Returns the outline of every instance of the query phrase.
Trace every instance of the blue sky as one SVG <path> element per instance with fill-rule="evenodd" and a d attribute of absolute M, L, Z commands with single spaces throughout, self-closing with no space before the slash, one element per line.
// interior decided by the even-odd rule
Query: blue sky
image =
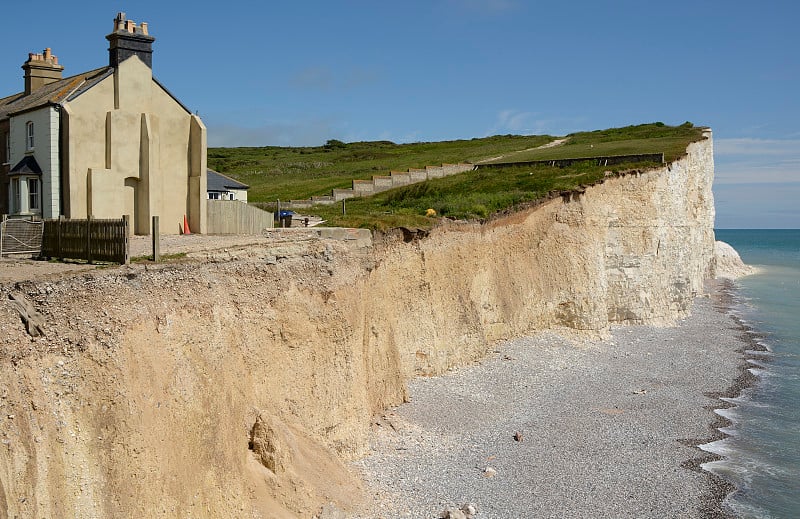
<path fill-rule="evenodd" d="M 800 10 L 795 2 L 686 1 L 658 2 L 638 1 L 408 0 L 404 2 L 348 1 L 251 2 L 240 0 L 212 3 L 139 0 L 132 5 L 96 0 L 71 5 L 44 0 L 32 4 L 14 3 L 3 7 L 5 24 L 0 32 L 0 97 L 22 90 L 22 64 L 29 53 L 51 47 L 69 75 L 107 64 L 107 35 L 117 11 L 125 11 L 131 20 L 148 22 L 155 40 L 153 73 L 192 110 L 199 112 L 209 129 L 209 146 L 318 145 L 332 138 L 345 141 L 386 139 L 401 142 L 470 138 L 495 134 L 565 133 L 657 121 L 678 125 L 687 120 L 714 128 L 716 151 L 715 193 L 718 228 L 800 228 L 800 40 L 796 26 Z"/>

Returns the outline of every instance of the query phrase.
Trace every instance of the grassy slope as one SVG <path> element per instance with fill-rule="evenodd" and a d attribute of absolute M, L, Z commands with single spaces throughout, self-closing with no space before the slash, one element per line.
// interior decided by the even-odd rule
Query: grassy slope
<path fill-rule="evenodd" d="M 551 148 L 521 151 L 509 154 L 504 158 L 493 162 L 518 162 L 553 159 L 655 153 L 664 153 L 666 162 L 670 162 L 683 155 L 688 143 L 699 138 L 702 128 L 695 128 L 690 124 L 673 127 L 657 124 L 653 124 L 577 133 L 567 136 L 567 141 L 562 145 Z"/>
<path fill-rule="evenodd" d="M 702 138 L 702 130 L 686 124 L 674 128 L 656 123 L 629 127 L 572 134 L 564 145 L 551 148 L 527 150 L 553 140 L 550 136 L 499 136 L 481 139 L 400 145 L 384 142 L 343 144 L 338 142 L 326 147 L 306 148 L 242 148 L 209 150 L 209 166 L 251 185 L 249 197 L 252 202 L 307 198 L 313 195 L 329 194 L 332 187 L 349 187 L 351 179 L 386 174 L 390 169 L 401 170 L 446 162 L 476 161 L 505 154 L 504 162 L 588 156 L 664 152 L 668 162 L 684 154 L 687 144 Z M 347 200 L 347 215 L 341 215 L 341 205 L 319 206 L 305 212 L 320 215 L 334 225 L 383 229 L 393 227 L 431 227 L 437 220 L 424 216 L 427 209 L 434 209 L 438 216 L 469 219 L 482 218 L 516 205 L 541 198 L 550 191 L 569 189 L 599 180 L 610 167 L 578 164 L 562 169 L 545 166 L 513 166 L 479 170 L 386 191 L 376 196 Z M 655 164 L 627 164 L 615 168 L 651 167 Z"/>
<path fill-rule="evenodd" d="M 329 146 L 312 147 L 208 148 L 208 167 L 231 176 L 249 185 L 248 199 L 252 202 L 272 202 L 276 200 L 305 199 L 313 195 L 329 195 L 332 188 L 350 188 L 354 179 L 371 179 L 373 175 L 386 175 L 392 170 L 404 171 L 410 168 L 420 168 L 447 163 L 470 162 L 544 144 L 554 139 L 548 136 L 496 136 L 487 138 L 430 143 L 396 144 L 387 141 L 350 143 L 346 144 L 336 142 Z"/>

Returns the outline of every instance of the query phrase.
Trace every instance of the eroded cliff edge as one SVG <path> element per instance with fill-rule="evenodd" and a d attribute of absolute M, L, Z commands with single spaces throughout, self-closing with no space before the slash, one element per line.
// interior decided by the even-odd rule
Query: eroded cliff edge
<path fill-rule="evenodd" d="M 611 178 L 579 195 L 557 199 L 485 224 L 453 224 L 437 228 L 424 239 L 407 242 L 387 236 L 370 247 L 354 247 L 330 241 L 222 252 L 175 265 L 110 269 L 63 280 L 2 287 L 0 351 L 0 516 L 175 517 L 308 516 L 329 499 L 345 507 L 358 496 L 358 485 L 339 461 L 364 453 L 371 416 L 405 399 L 405 379 L 435 374 L 482 357 L 494 341 L 558 326 L 602 334 L 611 323 L 662 324 L 683 316 L 713 270 L 713 158 L 710 132 L 707 139 L 690 145 L 684 158 L 657 170 Z M 7 299 L 11 289 L 24 293 L 46 320 L 44 337 L 31 339 Z"/>

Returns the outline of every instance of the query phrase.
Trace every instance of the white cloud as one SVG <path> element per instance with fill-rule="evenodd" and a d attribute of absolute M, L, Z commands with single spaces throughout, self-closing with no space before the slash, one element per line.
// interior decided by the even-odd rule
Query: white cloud
<path fill-rule="evenodd" d="M 296 71 L 289 79 L 289 83 L 293 86 L 299 88 L 315 90 L 327 90 L 331 88 L 334 82 L 333 72 L 328 68 L 323 66 L 317 66 L 313 67 L 309 67 Z"/>
<path fill-rule="evenodd" d="M 519 6 L 519 0 L 448 0 L 448 3 L 452 6 L 460 8 L 464 8 L 475 11 L 495 13 L 509 11 L 515 9 Z"/>
<path fill-rule="evenodd" d="M 509 130 L 513 132 L 519 132 L 525 130 L 535 122 L 533 118 L 536 114 L 529 112 L 521 112 L 513 110 L 502 110 L 497 116 L 495 128 L 499 130 Z"/>
<path fill-rule="evenodd" d="M 716 219 L 715 228 L 800 228 L 800 209 L 797 204 L 797 200 L 800 196 L 800 182 L 783 184 L 754 182 L 748 183 L 715 186 L 714 193 L 716 212 Z"/>
<path fill-rule="evenodd" d="M 293 87 L 308 90 L 326 91 L 336 89 L 348 91 L 367 85 L 378 83 L 382 77 L 379 71 L 366 68 L 352 68 L 345 70 L 334 70 L 327 66 L 310 66 L 296 71 L 289 76 L 288 81 L 289 85 Z"/>
<path fill-rule="evenodd" d="M 575 120 L 560 118 L 541 118 L 539 113 L 522 111 L 511 109 L 507 109 L 499 111 L 493 125 L 485 134 L 486 136 L 509 133 L 531 135 L 565 135 L 576 130 L 579 120 Z"/>
<path fill-rule="evenodd" d="M 254 127 L 240 126 L 228 123 L 215 123 L 211 121 L 206 121 L 208 129 L 208 146 L 213 147 L 250 147 L 273 146 L 317 146 L 325 143 L 328 139 L 335 138 L 340 135 L 339 124 L 328 120 L 314 120 L 294 123 L 276 122 Z"/>
<path fill-rule="evenodd" d="M 800 140 L 796 139 L 785 139 L 787 140 L 773 139 L 735 138 L 729 139 L 715 139 L 715 152 L 717 156 L 746 155 L 761 155 L 794 157 L 800 160 Z"/>
<path fill-rule="evenodd" d="M 800 140 L 792 139 L 781 140 L 775 139 L 735 138 L 737 139 L 715 139 L 716 185 L 735 184 L 746 184 L 754 182 L 767 183 L 800 183 Z"/>

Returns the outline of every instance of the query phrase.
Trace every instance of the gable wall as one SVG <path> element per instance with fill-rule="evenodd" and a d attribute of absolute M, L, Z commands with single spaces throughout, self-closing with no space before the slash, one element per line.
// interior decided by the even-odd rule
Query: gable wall
<path fill-rule="evenodd" d="M 69 216 L 79 218 L 89 214 L 97 218 L 118 218 L 123 214 L 130 214 L 136 234 L 149 234 L 151 216 L 159 215 L 162 233 L 180 233 L 184 215 L 196 221 L 191 227 L 193 232 L 202 232 L 204 221 L 196 214 L 199 203 L 190 197 L 191 178 L 190 140 L 193 117 L 152 79 L 150 69 L 134 56 L 121 63 L 116 73 L 69 103 L 69 130 L 70 136 L 69 165 L 70 191 L 74 204 L 70 206 Z M 195 154 L 205 156 L 204 138 L 201 147 Z"/>

